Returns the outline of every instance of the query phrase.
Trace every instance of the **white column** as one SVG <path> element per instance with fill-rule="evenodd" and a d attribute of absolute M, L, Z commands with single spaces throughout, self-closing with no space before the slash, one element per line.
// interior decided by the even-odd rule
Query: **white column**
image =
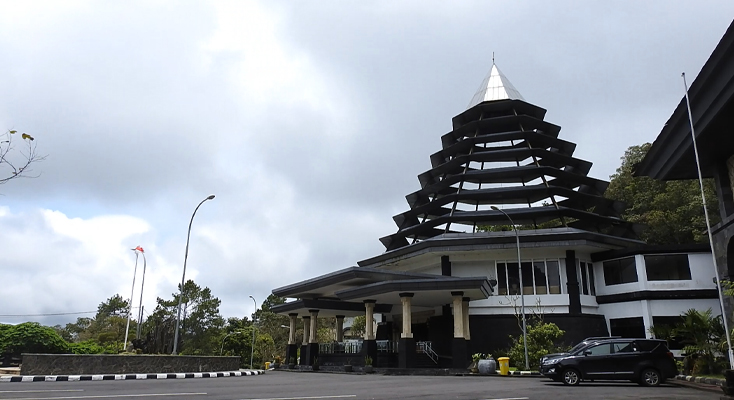
<path fill-rule="evenodd" d="M 306 346 L 309 342 L 310 328 L 310 316 L 304 316 L 303 319 L 304 326 L 303 331 L 303 341 L 302 345 Z"/>
<path fill-rule="evenodd" d="M 643 318 L 643 322 L 645 333 L 646 338 L 652 338 L 652 334 L 649 329 L 653 326 L 652 315 L 650 306 L 650 302 L 647 300 L 641 300 L 641 315 Z"/>
<path fill-rule="evenodd" d="M 464 338 L 464 328 L 463 305 L 462 300 L 463 292 L 452 292 L 453 300 L 453 311 L 454 333 L 454 338 Z"/>
<path fill-rule="evenodd" d="M 400 293 L 401 300 L 402 304 L 402 311 L 403 329 L 401 334 L 401 338 L 413 338 L 412 330 L 411 303 L 411 299 L 414 294 L 412 293 Z"/>
<path fill-rule="evenodd" d="M 345 316 L 341 315 L 337 315 L 336 318 L 336 336 L 335 338 L 336 342 L 343 342 L 343 328 L 344 320 Z"/>
<path fill-rule="evenodd" d="M 294 314 L 289 314 L 290 322 L 289 340 L 288 343 L 289 345 L 294 344 L 296 344 L 296 328 L 297 318 L 298 314 L 292 313 Z"/>
<path fill-rule="evenodd" d="M 470 336 L 469 313 L 469 304 L 470 298 L 465 296 L 462 300 L 462 306 L 464 322 L 463 324 L 464 330 L 464 338 L 467 340 L 471 340 Z"/>
<path fill-rule="evenodd" d="M 311 316 L 310 331 L 310 343 L 318 343 L 317 332 L 317 318 L 319 310 L 309 310 Z"/>
<path fill-rule="evenodd" d="M 365 308 L 365 329 L 364 340 L 375 340 L 374 330 L 373 325 L 374 327 L 374 312 L 375 300 L 364 300 Z"/>

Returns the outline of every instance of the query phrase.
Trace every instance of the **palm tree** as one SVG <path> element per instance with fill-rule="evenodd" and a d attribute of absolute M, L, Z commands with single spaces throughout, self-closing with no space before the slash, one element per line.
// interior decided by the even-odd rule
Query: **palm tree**
<path fill-rule="evenodd" d="M 721 316 L 713 316 L 711 309 L 701 312 L 694 309 L 690 309 L 681 315 L 682 319 L 680 323 L 672 330 L 672 336 L 679 338 L 682 344 L 684 344 L 683 352 L 689 357 L 695 360 L 696 369 L 703 373 L 712 373 L 715 368 L 715 358 L 717 353 L 722 351 L 722 344 L 724 336 L 724 328 Z"/>

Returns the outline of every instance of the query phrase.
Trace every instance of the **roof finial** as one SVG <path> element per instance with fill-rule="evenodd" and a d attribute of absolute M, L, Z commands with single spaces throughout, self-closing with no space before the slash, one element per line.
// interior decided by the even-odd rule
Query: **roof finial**
<path fill-rule="evenodd" d="M 494 66 L 495 63 L 495 56 L 493 51 L 492 56 L 492 60 Z"/>

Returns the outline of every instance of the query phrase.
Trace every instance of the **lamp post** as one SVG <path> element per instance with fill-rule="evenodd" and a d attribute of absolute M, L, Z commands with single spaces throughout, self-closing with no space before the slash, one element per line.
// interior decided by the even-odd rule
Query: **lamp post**
<path fill-rule="evenodd" d="M 254 344 L 255 346 L 255 321 L 254 312 L 253 314 L 253 323 L 252 328 L 253 326 L 252 335 L 251 358 L 250 368 L 253 368 Z M 251 298 L 253 301 L 255 305 L 255 313 L 257 310 L 257 303 L 253 296 L 250 295 L 249 298 Z"/>
<path fill-rule="evenodd" d="M 136 258 L 134 270 L 134 274 L 131 291 L 131 294 L 129 302 L 127 321 L 124 339 L 123 346 L 123 350 L 127 350 L 127 344 L 129 328 L 131 316 L 132 309 L 132 305 L 134 290 L 135 281 L 137 269 L 138 255 L 136 251 Z"/>
<path fill-rule="evenodd" d="M 226 338 L 232 335 L 236 334 L 240 334 L 243 332 L 241 331 L 234 331 L 236 332 L 231 332 L 225 335 L 224 339 L 223 337 L 221 348 L 220 351 L 220 355 L 224 354 L 223 353 L 223 348 Z"/>
<path fill-rule="evenodd" d="M 734 369 L 734 353 L 732 346 L 730 332 L 725 312 L 724 302 L 715 252 L 709 216 L 707 208 L 701 169 L 700 165 L 699 156 L 697 149 L 695 132 L 688 92 L 688 88 L 685 77 L 685 73 L 682 73 L 682 78 L 684 83 L 686 104 L 689 118 L 693 147 L 699 182 L 708 235 L 711 251 L 720 305 L 723 324 L 727 342 L 729 364 L 731 369 Z"/>
<path fill-rule="evenodd" d="M 172 354 L 175 355 L 177 354 L 177 349 L 179 334 L 180 319 L 181 309 L 185 279 L 186 266 L 188 253 L 190 236 L 191 228 L 193 221 L 195 215 L 201 205 L 206 201 L 214 199 L 216 195 L 210 195 L 199 203 L 195 209 L 191 217 L 190 223 L 188 229 L 184 263 L 183 269 L 182 280 L 180 290 L 179 303 L 178 301 L 176 324 L 173 348 Z"/>
<path fill-rule="evenodd" d="M 524 297 L 524 292 L 523 277 L 521 265 L 519 234 L 516 226 L 511 218 L 507 213 L 495 206 L 491 206 L 491 209 L 501 212 L 510 222 L 515 233 L 516 239 L 517 254 L 519 278 L 521 305 L 522 324 L 525 364 L 525 369 L 529 371 L 529 363 L 527 343 L 527 336 L 526 321 Z"/>

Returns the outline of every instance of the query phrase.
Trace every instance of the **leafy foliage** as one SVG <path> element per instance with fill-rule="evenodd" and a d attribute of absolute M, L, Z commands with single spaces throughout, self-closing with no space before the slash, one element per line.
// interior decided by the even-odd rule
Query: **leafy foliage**
<path fill-rule="evenodd" d="M 650 142 L 642 145 L 629 147 L 622 158 L 622 164 L 610 178 L 610 184 L 605 193 L 606 198 L 623 201 L 627 206 L 621 217 L 628 221 L 646 225 L 639 238 L 650 244 L 685 244 L 706 242 L 707 238 L 705 217 L 701 201 L 699 180 L 660 181 L 647 177 L 633 177 L 635 165 L 641 161 L 651 146 Z M 715 193 L 715 187 L 712 180 L 704 180 L 704 187 L 711 224 L 719 223 L 718 202 Z"/>
<path fill-rule="evenodd" d="M 0 354 L 5 353 L 15 354 L 28 353 L 63 354 L 69 352 L 69 345 L 56 332 L 53 328 L 43 326 L 35 322 L 27 322 L 16 325 L 4 325 L 0 331 Z"/>
<path fill-rule="evenodd" d="M 559 328 L 556 324 L 542 321 L 542 319 L 531 319 L 526 322 L 528 357 L 529 365 L 531 369 L 536 370 L 539 368 L 539 361 L 541 357 L 547 354 L 558 352 L 564 350 L 555 345 L 555 342 L 563 336 L 565 332 Z M 511 335 L 512 345 L 508 353 L 511 364 L 517 367 L 525 367 L 525 357 L 523 335 L 514 336 Z"/>

